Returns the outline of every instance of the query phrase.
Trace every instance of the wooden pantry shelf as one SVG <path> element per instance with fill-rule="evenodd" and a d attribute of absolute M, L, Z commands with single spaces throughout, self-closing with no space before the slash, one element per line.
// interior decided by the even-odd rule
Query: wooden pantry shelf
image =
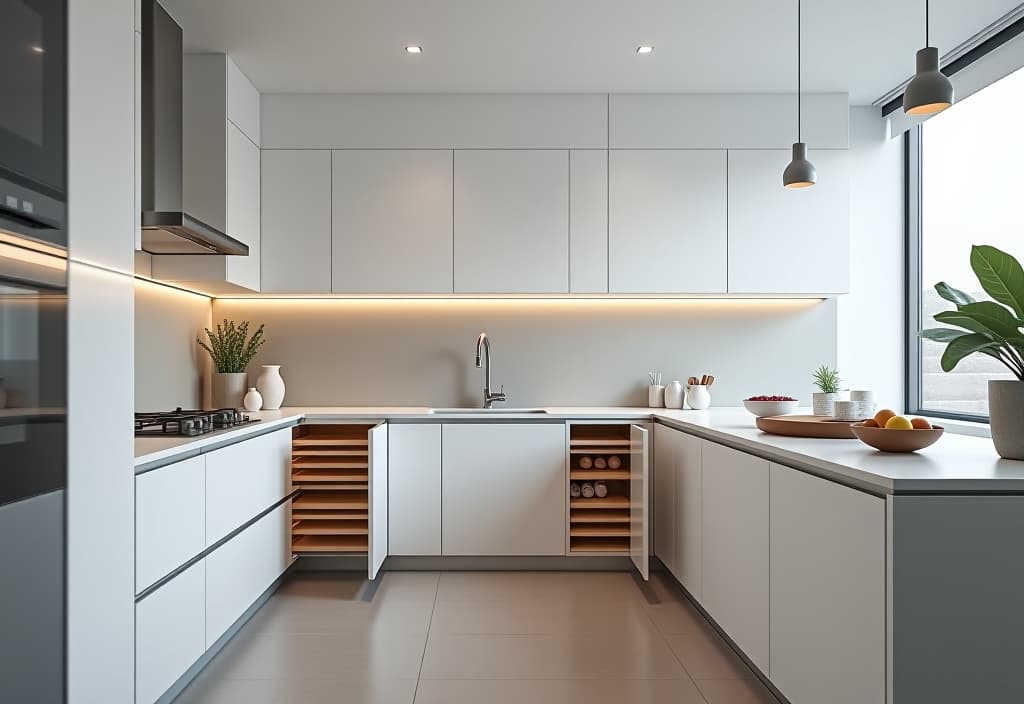
<path fill-rule="evenodd" d="M 368 535 L 368 527 L 365 521 L 360 522 L 346 521 L 341 522 L 330 520 L 302 520 L 296 522 L 292 529 L 293 535 Z"/>
<path fill-rule="evenodd" d="M 601 456 L 616 455 L 630 455 L 631 446 L 628 444 L 599 448 L 585 447 L 579 448 L 575 447 L 570 449 L 570 454 L 577 455 L 597 455 Z"/>
<path fill-rule="evenodd" d="M 572 538 L 570 544 L 570 552 L 578 552 L 582 553 L 591 552 L 605 552 L 628 553 L 630 548 L 630 543 L 629 538 Z"/>
<path fill-rule="evenodd" d="M 299 520 L 335 521 L 337 522 L 362 521 L 364 522 L 368 520 L 368 511 L 359 509 L 323 510 L 325 509 L 297 509 L 293 507 L 292 514 L 292 520 Z"/>
<path fill-rule="evenodd" d="M 368 447 L 368 442 L 367 438 L 342 438 L 320 437 L 311 436 L 313 437 L 298 437 L 293 439 L 293 445 L 300 447 L 314 446 L 333 447 Z"/>
<path fill-rule="evenodd" d="M 574 469 L 570 471 L 570 479 L 575 480 L 600 481 L 615 480 L 629 480 L 631 477 L 629 470 L 603 470 L 599 469 L 595 470 L 580 470 Z"/>
<path fill-rule="evenodd" d="M 604 438 L 584 437 L 570 438 L 570 447 L 592 447 L 617 446 L 624 445 L 628 447 L 630 443 L 629 438 Z"/>
<path fill-rule="evenodd" d="M 367 553 L 368 537 L 364 535 L 353 536 L 349 535 L 333 536 L 321 535 L 300 535 L 292 538 L 292 550 L 296 553 Z"/>
<path fill-rule="evenodd" d="M 293 459 L 301 457 L 318 457 L 322 456 L 337 457 L 343 456 L 350 457 L 368 457 L 368 449 L 325 448 L 307 449 L 293 449 Z"/>
<path fill-rule="evenodd" d="M 570 523 L 575 524 L 602 523 L 629 523 L 631 519 L 628 509 L 607 509 L 601 510 L 579 509 L 573 509 L 570 513 Z"/>
<path fill-rule="evenodd" d="M 366 490 L 343 491 L 310 491 L 306 490 L 293 501 L 293 510 L 321 509 L 325 510 L 358 509 L 368 510 L 368 494 Z"/>
<path fill-rule="evenodd" d="M 342 458 L 330 459 L 315 458 L 309 459 L 304 459 L 300 458 L 292 461 L 292 471 L 307 470 L 368 470 L 368 459 L 346 459 Z"/>
<path fill-rule="evenodd" d="M 359 482 L 366 483 L 368 480 L 368 473 L 364 470 L 329 469 L 319 468 L 311 469 L 298 469 L 294 470 L 292 476 L 294 482 L 334 482 L 338 483 L 349 482 Z"/>
<path fill-rule="evenodd" d="M 631 506 L 629 497 L 623 496 L 607 496 L 602 498 L 583 498 L 571 499 L 570 504 L 570 509 L 627 509 Z"/>
<path fill-rule="evenodd" d="M 622 525 L 611 525 L 597 525 L 575 526 L 570 529 L 570 538 L 583 537 L 623 537 L 628 538 L 630 535 L 630 528 L 628 524 Z"/>

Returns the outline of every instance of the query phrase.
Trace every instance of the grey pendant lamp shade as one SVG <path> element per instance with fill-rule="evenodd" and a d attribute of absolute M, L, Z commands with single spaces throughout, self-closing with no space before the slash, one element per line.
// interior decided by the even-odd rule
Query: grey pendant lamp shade
<path fill-rule="evenodd" d="M 801 141 L 801 120 L 802 116 L 801 99 L 801 2 L 798 0 L 797 5 L 798 32 L 797 53 L 797 76 L 798 80 L 797 91 L 797 103 L 798 141 L 792 145 L 792 159 L 785 169 L 783 175 L 783 183 L 784 187 L 793 189 L 806 188 L 814 185 L 816 181 L 816 170 L 814 166 L 807 158 L 806 144 Z"/>
<path fill-rule="evenodd" d="M 925 46 L 916 53 L 916 73 L 904 92 L 903 101 L 903 109 L 906 114 L 923 116 L 935 114 L 951 106 L 954 101 L 954 90 L 951 82 L 939 69 L 939 57 L 937 48 L 929 46 L 929 2 L 926 0 L 925 24 L 926 28 Z"/>

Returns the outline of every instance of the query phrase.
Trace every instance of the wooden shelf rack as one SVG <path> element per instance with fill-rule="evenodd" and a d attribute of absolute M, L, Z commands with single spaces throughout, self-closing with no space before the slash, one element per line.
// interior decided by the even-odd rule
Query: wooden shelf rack
<path fill-rule="evenodd" d="M 569 498 L 569 552 L 582 554 L 593 553 L 627 555 L 630 547 L 630 452 L 631 444 L 629 424 L 581 424 L 570 426 L 569 451 L 569 483 L 604 482 L 609 492 L 604 498 Z M 619 458 L 621 465 L 615 469 L 581 468 L 580 461 L 583 457 L 607 459 L 613 455 Z"/>

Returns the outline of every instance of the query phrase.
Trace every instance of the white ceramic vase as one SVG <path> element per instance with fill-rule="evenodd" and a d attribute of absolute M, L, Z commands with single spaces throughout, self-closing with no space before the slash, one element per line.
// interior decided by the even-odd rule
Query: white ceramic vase
<path fill-rule="evenodd" d="M 711 396 L 707 386 L 701 385 L 692 385 L 687 387 L 686 402 L 692 410 L 703 410 L 709 408 L 711 401 Z"/>
<path fill-rule="evenodd" d="M 818 416 L 824 416 L 833 417 L 835 412 L 835 403 L 839 397 L 839 393 L 823 393 L 817 392 L 812 395 L 813 401 L 813 415 Z"/>
<path fill-rule="evenodd" d="M 664 399 L 665 407 L 669 409 L 682 409 L 684 401 L 684 388 L 680 381 L 675 380 L 670 382 L 665 386 Z"/>
<path fill-rule="evenodd" d="M 245 395 L 243 399 L 243 406 L 246 411 L 253 412 L 261 410 L 263 402 L 262 396 L 255 387 L 250 387 Z"/>
<path fill-rule="evenodd" d="M 281 407 L 285 394 L 285 384 L 280 373 L 280 365 L 263 365 L 255 386 L 262 396 L 263 402 L 263 410 L 277 410 Z"/>
<path fill-rule="evenodd" d="M 1005 459 L 1024 460 L 1024 381 L 1008 380 L 989 380 L 988 385 L 990 425 L 992 439 L 998 454 Z"/>
<path fill-rule="evenodd" d="M 241 407 L 242 401 L 246 388 L 247 377 L 245 372 L 233 373 L 222 373 L 218 372 L 213 374 L 213 393 L 214 403 L 217 408 L 226 408 L 237 409 Z"/>

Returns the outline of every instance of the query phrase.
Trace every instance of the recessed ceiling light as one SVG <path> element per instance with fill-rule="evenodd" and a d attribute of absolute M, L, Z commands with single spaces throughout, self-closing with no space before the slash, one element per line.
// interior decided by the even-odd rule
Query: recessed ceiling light
<path fill-rule="evenodd" d="M 637 47 L 636 52 L 638 54 L 644 55 L 653 53 L 654 47 L 646 45 L 642 45 Z"/>
<path fill-rule="evenodd" d="M 31 51 L 35 52 L 36 53 L 44 53 L 45 51 L 43 47 L 38 45 L 34 45 L 30 47 Z"/>
<path fill-rule="evenodd" d="M 419 54 L 423 52 L 421 46 L 415 45 L 410 45 L 405 47 L 405 51 L 410 54 Z"/>

